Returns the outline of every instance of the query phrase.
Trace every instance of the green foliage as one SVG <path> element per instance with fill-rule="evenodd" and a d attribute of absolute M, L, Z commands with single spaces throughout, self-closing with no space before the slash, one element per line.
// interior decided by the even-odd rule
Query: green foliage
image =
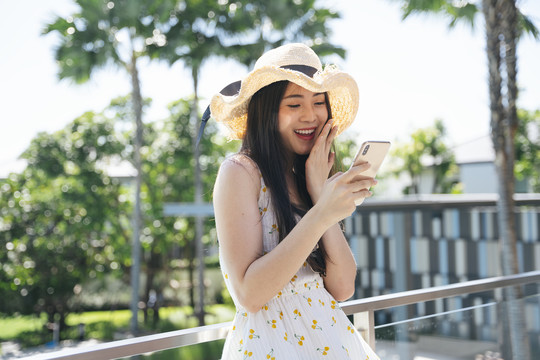
<path fill-rule="evenodd" d="M 172 64 L 180 60 L 197 73 L 203 61 L 212 56 L 221 56 L 234 59 L 248 66 L 252 65 L 263 52 L 288 42 L 305 42 L 312 46 L 316 52 L 322 56 L 333 54 L 344 57 L 345 49 L 331 45 L 329 41 L 331 34 L 328 24 L 332 19 L 337 19 L 341 16 L 329 8 L 320 6 L 315 0 L 295 1 L 290 0 L 218 2 L 208 0 L 183 2 L 183 6 L 177 7 L 169 23 L 160 29 L 167 42 L 167 47 L 154 43 L 148 48 L 153 57 L 160 57 Z"/>
<path fill-rule="evenodd" d="M 402 4 L 403 19 L 414 13 L 430 12 L 443 14 L 450 18 L 449 26 L 451 27 L 455 26 L 458 21 L 464 21 L 473 27 L 474 19 L 479 10 L 478 6 L 473 1 L 460 1 L 460 2 L 444 0 L 399 0 Z"/>
<path fill-rule="evenodd" d="M 3 298 L 12 300 L 1 303 L 0 311 L 5 312 L 21 311 L 25 313 L 46 311 L 51 321 L 55 312 L 63 316 L 69 311 L 68 299 L 79 291 L 81 283 L 88 277 L 93 278 L 110 271 L 121 271 L 127 241 L 129 205 L 121 199 L 126 195 L 119 181 L 106 175 L 100 167 L 102 161 L 119 152 L 122 147 L 120 140 L 113 135 L 113 120 L 102 115 L 89 112 L 76 119 L 64 129 L 53 134 L 40 133 L 22 155 L 30 165 L 20 174 L 12 174 L 0 187 L 0 210 L 2 214 L 0 233 L 0 247 L 7 250 L 0 255 L 0 262 L 3 266 L 1 291 Z"/>
<path fill-rule="evenodd" d="M 229 57 L 250 65 L 265 50 L 292 41 L 308 42 L 320 55 L 335 54 L 344 57 L 345 51 L 328 43 L 330 32 L 326 23 L 340 16 L 327 8 L 315 6 L 315 0 L 299 1 L 283 0 L 227 3 L 204 0 L 177 1 L 173 0 L 76 0 L 80 10 L 68 17 L 55 19 L 42 30 L 44 34 L 56 34 L 60 38 L 55 53 L 61 79 L 68 78 L 80 83 L 88 80 L 96 70 L 111 65 L 124 69 L 130 74 L 133 86 L 131 99 L 116 99 L 103 114 L 87 113 L 59 134 L 40 134 L 25 155 L 30 165 L 23 175 L 13 175 L 3 186 L 0 208 L 9 216 L 0 221 L 0 234 L 7 234 L 5 243 L 9 251 L 0 255 L 0 262 L 8 271 L 1 275 L 0 295 L 7 294 L 22 299 L 22 303 L 8 302 L 0 311 L 47 311 L 51 322 L 56 313 L 62 318 L 79 305 L 80 298 L 87 290 L 83 280 L 86 273 L 95 278 L 108 271 L 117 272 L 118 279 L 124 276 L 131 265 L 129 246 L 132 234 L 130 218 L 133 207 L 130 187 L 104 173 L 105 165 L 121 161 L 130 162 L 142 177 L 142 221 L 140 241 L 142 245 L 147 298 L 151 289 L 160 297 L 168 281 L 168 275 L 178 263 L 178 257 L 189 259 L 189 268 L 193 268 L 194 246 L 193 219 L 163 217 L 163 204 L 167 202 L 193 202 L 194 195 L 193 119 L 197 117 L 197 85 L 200 68 L 204 60 L 214 55 Z M 144 56 L 173 63 L 181 59 L 192 71 L 195 92 L 193 102 L 182 100 L 172 104 L 170 118 L 155 124 L 143 125 L 137 59 Z M 235 150 L 238 144 L 225 142 L 216 135 L 217 131 L 211 122 L 200 145 L 203 192 L 204 200 L 209 202 L 217 169 L 225 155 Z M 138 133 L 144 137 L 140 151 L 133 140 L 135 132 L 122 130 L 120 125 L 134 119 Z M 207 243 L 216 238 L 208 221 L 203 241 Z M 98 118 L 106 118 L 105 113 L 112 113 L 115 120 L 100 128 Z M 23 212 L 27 213 L 23 223 L 14 221 Z M 134 162 L 140 152 L 142 164 Z M 27 231 L 33 225 L 37 230 Z"/>
<path fill-rule="evenodd" d="M 458 171 L 454 155 L 447 143 L 445 138 L 446 132 L 444 125 L 441 120 L 436 120 L 434 126 L 416 130 L 411 135 L 411 141 L 400 144 L 396 144 L 391 151 L 392 156 L 398 159 L 400 163 L 393 172 L 396 177 L 405 172 L 411 179 L 411 184 L 404 189 L 404 194 L 418 194 L 421 176 L 426 174 L 426 169 L 432 168 L 434 177 L 431 193 L 451 193 L 455 183 L 454 176 Z"/>
<path fill-rule="evenodd" d="M 515 139 L 515 149 L 516 159 L 514 171 L 515 175 L 518 180 L 529 179 L 534 192 L 540 192 L 540 110 L 530 111 L 519 109 L 518 112 L 519 123 Z"/>
<path fill-rule="evenodd" d="M 60 79 L 68 78 L 80 83 L 87 81 L 95 70 L 111 64 L 129 70 L 132 54 L 138 57 L 146 54 L 146 44 L 160 34 L 154 32 L 161 22 L 169 20 L 171 10 L 177 1 L 169 0 L 118 0 L 114 1 L 98 0 L 75 0 L 80 10 L 66 18 L 57 17 L 54 21 L 46 25 L 43 30 L 43 34 L 56 33 L 60 36 L 60 41 L 55 50 L 55 54 L 60 70 L 59 75 Z"/>
<path fill-rule="evenodd" d="M 163 204 L 170 202 L 194 203 L 194 170 L 193 139 L 190 123 L 190 100 L 179 100 L 170 105 L 170 117 L 148 127 L 145 133 L 145 141 L 147 145 L 142 154 L 143 186 L 140 194 L 143 200 L 144 217 L 142 231 L 143 235 L 141 243 L 144 251 L 144 258 L 149 259 L 143 264 L 146 274 L 155 275 L 151 287 L 159 296 L 170 281 L 170 276 L 156 276 L 160 273 L 170 274 L 171 270 L 178 269 L 177 256 L 172 250 L 176 248 L 183 258 L 192 260 L 194 243 L 194 218 L 167 217 L 163 216 Z M 215 123 L 210 122 L 206 128 L 204 136 L 199 144 L 201 151 L 200 161 L 202 173 L 203 200 L 211 203 L 211 195 L 218 168 L 226 155 L 236 150 L 238 143 L 220 140 Z M 212 236 L 213 225 L 212 221 L 206 221 L 203 241 L 208 244 L 216 241 Z"/>
<path fill-rule="evenodd" d="M 449 27 L 453 27 L 460 22 L 464 22 L 472 28 L 474 27 L 476 15 L 482 12 L 482 2 L 465 0 L 461 1 L 447 0 L 390 0 L 401 3 L 403 20 L 412 14 L 423 13 L 435 13 L 449 18 Z M 540 33 L 533 20 L 518 9 L 519 35 L 527 34 L 538 40 Z"/>
<path fill-rule="evenodd" d="M 2 302 L 0 312 L 48 313 L 50 322 L 57 313 L 63 317 L 81 305 L 78 298 L 86 293 L 87 279 L 99 277 L 108 272 L 124 277 L 131 264 L 129 244 L 131 235 L 130 223 L 131 205 L 130 185 L 107 175 L 104 169 L 112 164 L 131 159 L 131 133 L 117 130 L 130 105 L 126 98 L 116 100 L 102 114 L 89 112 L 76 119 L 64 129 L 53 134 L 40 133 L 23 155 L 29 164 L 22 174 L 13 174 L 0 185 L 0 210 L 2 214 L 0 225 L 0 246 L 7 251 L 0 252 L 0 265 L 4 271 L 0 272 L 0 297 L 13 300 Z M 145 256 L 153 259 L 149 266 L 156 272 L 170 270 L 177 255 L 172 250 L 176 247 L 191 248 L 193 236 L 192 220 L 163 216 L 163 203 L 168 202 L 192 202 L 194 198 L 193 187 L 193 170 L 192 137 L 189 131 L 189 101 L 181 100 L 171 105 L 169 118 L 159 123 L 148 125 L 144 132 L 148 146 L 143 149 L 143 187 L 142 192 L 144 215 L 142 242 Z M 220 142 L 215 125 L 210 123 L 200 145 L 204 153 L 202 160 L 205 200 L 210 201 L 211 191 L 218 167 L 226 154 L 234 151 L 237 144 L 225 142 L 219 147 L 214 142 Z M 206 242 L 214 240 L 211 236 L 206 236 Z M 159 290 L 167 284 L 157 284 Z M 211 234 L 209 223 L 206 234 Z"/>

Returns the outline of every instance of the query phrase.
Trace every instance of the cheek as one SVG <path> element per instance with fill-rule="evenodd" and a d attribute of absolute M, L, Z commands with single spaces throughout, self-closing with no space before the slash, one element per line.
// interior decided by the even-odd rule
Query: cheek
<path fill-rule="evenodd" d="M 280 110 L 278 116 L 278 127 L 279 131 L 280 131 L 284 130 L 290 126 L 291 120 L 290 113 L 289 115 L 286 111 Z"/>
<path fill-rule="evenodd" d="M 321 107 L 318 112 L 318 117 L 323 119 L 325 122 L 328 118 L 328 111 L 326 107 L 327 106 Z"/>

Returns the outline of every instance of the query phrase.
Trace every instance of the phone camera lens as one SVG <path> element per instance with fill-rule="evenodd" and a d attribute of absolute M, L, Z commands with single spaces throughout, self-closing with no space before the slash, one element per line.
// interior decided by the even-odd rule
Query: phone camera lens
<path fill-rule="evenodd" d="M 366 146 L 363 151 L 362 154 L 363 155 L 364 155 L 368 152 L 370 145 L 366 145 Z"/>

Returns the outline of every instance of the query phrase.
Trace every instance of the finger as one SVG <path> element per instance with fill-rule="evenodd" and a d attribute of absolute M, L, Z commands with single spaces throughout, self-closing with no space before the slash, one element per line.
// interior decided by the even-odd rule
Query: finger
<path fill-rule="evenodd" d="M 333 119 L 328 119 L 325 123 L 319 134 L 319 138 L 320 137 L 324 135 L 325 135 L 324 138 L 326 138 L 326 137 L 330 131 L 332 127 L 333 121 Z M 325 134 L 326 132 L 326 136 Z"/>
<path fill-rule="evenodd" d="M 349 170 L 345 172 L 345 175 L 346 181 L 350 182 L 359 175 L 360 177 L 362 173 L 368 170 L 371 166 L 372 165 L 368 162 L 363 162 L 365 163 L 361 163 L 353 165 Z"/>
<path fill-rule="evenodd" d="M 368 198 L 372 196 L 373 194 L 372 192 L 366 189 L 364 189 L 357 192 L 353 193 L 353 196 L 355 201 L 363 198 Z"/>
<path fill-rule="evenodd" d="M 326 123 L 321 132 L 320 136 L 324 141 L 325 139 L 325 143 L 328 144 L 328 140 L 333 128 L 333 119 L 329 119 Z"/>
<path fill-rule="evenodd" d="M 352 182 L 351 184 L 352 192 L 356 192 L 355 193 L 364 189 L 369 189 L 377 184 L 376 180 L 372 178 L 367 178 L 361 180 Z"/>
<path fill-rule="evenodd" d="M 345 173 L 339 172 L 337 172 L 329 178 L 328 179 L 327 181 L 331 181 L 343 175 Z"/>
<path fill-rule="evenodd" d="M 326 142 L 327 146 L 331 146 L 336 136 L 337 136 L 338 128 L 337 126 L 332 126 L 328 136 L 327 137 Z"/>
<path fill-rule="evenodd" d="M 313 145 L 312 152 L 313 150 L 317 151 L 319 149 L 321 149 L 327 153 L 325 143 L 332 128 L 332 119 L 331 119 L 327 121 L 327 122 L 321 130 L 321 131 L 315 142 L 314 147 Z"/>
<path fill-rule="evenodd" d="M 335 152 L 330 152 L 328 159 L 328 163 L 330 167 L 334 165 L 336 155 Z"/>

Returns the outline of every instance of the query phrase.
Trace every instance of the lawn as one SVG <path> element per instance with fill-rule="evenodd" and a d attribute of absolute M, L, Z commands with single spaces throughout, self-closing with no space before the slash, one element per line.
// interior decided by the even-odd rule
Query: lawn
<path fill-rule="evenodd" d="M 79 334 L 78 325 L 82 323 L 85 329 L 85 339 L 93 338 L 103 341 L 110 341 L 121 337 L 128 332 L 131 315 L 130 310 L 117 310 L 113 311 L 94 311 L 68 315 L 66 323 L 70 328 L 61 333 L 61 339 L 77 339 Z M 47 316 L 20 316 L 0 317 L 0 341 L 17 341 L 24 347 L 37 346 L 52 341 L 52 333 L 45 328 Z M 142 311 L 138 317 L 142 334 L 156 333 L 194 327 L 198 325 L 197 319 L 193 315 L 193 310 L 189 307 L 171 307 L 160 309 L 160 322 L 155 326 L 142 324 Z M 205 320 L 207 324 L 229 321 L 234 317 L 235 310 L 232 306 L 218 305 L 207 306 Z M 222 345 L 218 343 L 210 346 L 213 352 Z M 149 322 L 151 324 L 151 315 Z"/>
<path fill-rule="evenodd" d="M 10 317 L 0 317 L 0 341 L 12 340 L 16 340 L 20 334 L 26 332 L 41 331 L 41 330 L 46 322 L 46 317 L 44 314 L 40 317 L 32 316 L 23 316 L 19 315 Z"/>

